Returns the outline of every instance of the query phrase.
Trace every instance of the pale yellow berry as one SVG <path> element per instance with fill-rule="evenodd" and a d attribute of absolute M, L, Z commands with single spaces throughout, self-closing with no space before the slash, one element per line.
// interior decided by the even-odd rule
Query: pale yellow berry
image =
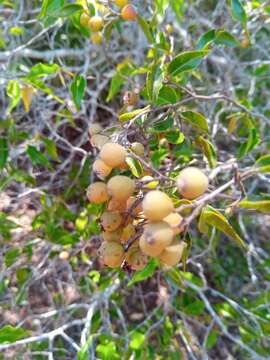
<path fill-rule="evenodd" d="M 93 170 L 98 176 L 102 178 L 106 177 L 111 173 L 112 169 L 110 166 L 109 166 L 104 162 L 100 159 L 96 159 L 93 164 Z"/>
<path fill-rule="evenodd" d="M 101 125 L 98 123 L 93 123 L 89 125 L 89 127 L 88 132 L 90 136 L 92 136 L 98 134 L 103 130 Z"/>
<path fill-rule="evenodd" d="M 120 266 L 121 266 L 122 263 L 124 258 L 124 252 L 123 248 L 120 244 L 113 242 L 103 242 L 99 249 L 99 254 L 101 258 L 105 265 L 112 268 L 116 268 Z"/>
<path fill-rule="evenodd" d="M 133 142 L 135 143 L 132 143 L 130 148 L 132 152 L 141 157 L 145 156 L 144 155 L 145 149 L 144 150 L 144 145 L 138 142 Z"/>
<path fill-rule="evenodd" d="M 118 175 L 113 177 L 108 181 L 107 187 L 109 195 L 118 200 L 123 201 L 128 199 L 133 193 L 135 189 L 135 181 L 126 176 L 120 175 Z"/>
<path fill-rule="evenodd" d="M 94 134 L 96 135 L 91 136 L 90 141 L 92 146 L 97 147 L 100 151 L 106 142 L 107 143 L 109 141 L 109 137 L 104 135 L 98 134 Z"/>
<path fill-rule="evenodd" d="M 183 219 L 181 215 L 177 213 L 173 212 L 163 219 L 163 221 L 167 222 L 171 227 L 173 230 L 175 235 L 180 233 L 184 230 L 184 226 L 182 225 L 183 221 Z"/>
<path fill-rule="evenodd" d="M 194 199 L 204 194 L 208 187 L 209 183 L 207 176 L 199 169 L 195 167 L 188 167 L 184 169 L 180 172 L 180 173 L 176 179 L 176 184 L 180 193 L 184 198 L 189 199 Z"/>
<path fill-rule="evenodd" d="M 92 17 L 91 17 L 88 23 L 88 25 L 89 27 L 92 32 L 96 32 L 100 31 L 103 27 L 104 24 L 103 21 L 102 17 L 98 16 L 94 16 Z"/>
<path fill-rule="evenodd" d="M 143 212 L 146 217 L 147 218 L 151 221 L 157 221 L 161 220 L 171 213 L 172 212 L 174 208 L 173 203 L 169 196 L 163 192 L 156 190 L 155 190 L 148 192 L 145 196 L 143 202 Z"/>
<path fill-rule="evenodd" d="M 184 248 L 186 246 L 184 242 L 175 242 L 164 249 L 162 253 L 159 256 L 160 262 L 168 266 L 173 266 L 177 265 L 180 261 L 182 257 Z"/>
<path fill-rule="evenodd" d="M 98 45 L 102 44 L 103 40 L 103 36 L 101 32 L 96 32 L 92 34 L 91 37 L 91 41 L 94 45 Z"/>
<path fill-rule="evenodd" d="M 109 198 L 108 192 L 107 191 L 107 187 L 105 183 L 101 182 L 96 182 L 92 184 L 87 188 L 87 197 L 89 201 L 96 204 L 100 204 L 106 202 Z"/>
<path fill-rule="evenodd" d="M 122 146 L 116 143 L 105 143 L 101 150 L 100 154 L 100 158 L 107 164 L 113 168 L 114 168 L 118 167 L 124 163 L 127 155 L 127 153 L 126 149 Z"/>
<path fill-rule="evenodd" d="M 122 223 L 123 219 L 122 215 L 118 212 L 107 212 L 107 211 L 103 213 L 100 220 L 101 220 L 101 224 L 104 230 L 107 231 L 111 232 L 114 231 L 119 228 Z"/>

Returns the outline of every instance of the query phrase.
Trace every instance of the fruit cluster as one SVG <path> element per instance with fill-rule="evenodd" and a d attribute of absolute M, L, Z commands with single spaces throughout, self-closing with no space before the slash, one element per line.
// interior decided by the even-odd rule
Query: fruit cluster
<path fill-rule="evenodd" d="M 129 153 L 144 157 L 144 146 L 140 143 L 132 143 L 128 150 L 120 144 L 113 142 L 106 136 L 101 134 L 102 128 L 97 124 L 92 124 L 89 130 L 91 144 L 100 150 L 99 157 L 93 162 L 93 170 L 102 181 L 93 182 L 87 189 L 87 196 L 90 202 L 97 204 L 106 204 L 105 209 L 100 219 L 103 232 L 102 235 L 103 241 L 99 250 L 100 257 L 105 265 L 114 268 L 121 266 L 124 260 L 133 270 L 140 270 L 145 267 L 150 257 L 157 257 L 162 265 L 175 266 L 181 259 L 185 246 L 185 242 L 179 240 L 176 236 L 185 230 L 185 219 L 175 211 L 173 200 L 165 192 L 155 189 L 148 190 L 157 186 L 158 182 L 149 176 L 152 186 L 144 186 L 144 180 L 135 181 L 128 176 L 121 175 L 121 171 L 127 169 L 126 159 Z M 181 171 L 175 180 L 175 185 L 183 198 L 192 200 L 202 195 L 208 189 L 208 178 L 202 171 L 194 167 L 187 167 Z M 103 181 L 109 177 L 108 182 Z"/>
<path fill-rule="evenodd" d="M 91 31 L 91 42 L 95 45 L 100 45 L 103 40 L 103 36 L 102 31 L 104 27 L 104 18 L 98 15 L 90 16 L 88 10 L 87 10 L 81 14 L 80 19 L 80 24 Z M 137 13 L 133 5 L 129 4 L 128 0 L 114 0 L 113 2 L 120 10 L 120 16 L 123 20 L 128 21 L 134 21 L 137 17 Z M 104 5 L 99 5 L 99 11 L 104 15 L 110 14 L 110 9 Z"/>

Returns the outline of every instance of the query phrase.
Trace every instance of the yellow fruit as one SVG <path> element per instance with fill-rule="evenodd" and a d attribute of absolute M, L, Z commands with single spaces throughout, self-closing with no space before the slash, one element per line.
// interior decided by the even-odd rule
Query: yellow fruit
<path fill-rule="evenodd" d="M 100 158 L 107 164 L 113 168 L 117 167 L 125 163 L 125 159 L 127 155 L 127 153 L 126 149 L 122 146 L 116 143 L 106 143 L 102 148 L 100 154 Z"/>
<path fill-rule="evenodd" d="M 147 175 L 147 176 L 142 177 L 141 181 L 144 183 L 144 187 L 148 189 L 155 189 L 158 185 L 160 183 L 151 176 Z"/>
<path fill-rule="evenodd" d="M 111 242 L 116 242 L 120 243 L 121 241 L 121 236 L 123 229 L 121 227 L 116 230 L 111 232 L 105 231 L 102 234 L 102 238 L 103 236 L 104 241 Z"/>
<path fill-rule="evenodd" d="M 180 173 L 176 179 L 176 183 L 179 191 L 181 195 L 185 198 L 190 199 L 194 199 L 204 194 L 207 189 L 209 184 L 207 176 L 199 169 L 195 167 L 188 167 L 184 169 L 180 172 Z"/>
<path fill-rule="evenodd" d="M 124 251 L 122 246 L 121 245 L 114 242 L 103 242 L 100 247 L 99 250 L 99 254 L 104 264 L 112 268 L 116 268 L 120 266 L 121 266 L 122 263 L 124 258 Z"/>
<path fill-rule="evenodd" d="M 109 166 L 104 162 L 100 159 L 98 159 L 94 161 L 93 166 L 93 170 L 98 176 L 103 178 L 107 176 L 111 173 L 112 169 L 110 166 Z"/>
<path fill-rule="evenodd" d="M 62 260 L 68 260 L 70 255 L 69 256 L 69 252 L 65 251 L 63 251 L 59 254 L 59 258 Z"/>
<path fill-rule="evenodd" d="M 128 21 L 132 21 L 136 20 L 137 16 L 137 13 L 135 9 L 131 4 L 128 4 L 124 6 L 121 11 L 121 15 L 122 19 Z"/>
<path fill-rule="evenodd" d="M 162 263 L 168 266 L 174 266 L 178 264 L 182 257 L 183 251 L 185 247 L 185 243 L 183 242 L 176 242 L 172 244 L 164 249 L 162 253 L 159 255 L 159 259 L 160 259 Z"/>
<path fill-rule="evenodd" d="M 80 17 L 80 23 L 83 27 L 87 27 L 88 25 L 88 23 L 90 19 L 89 15 L 85 13 L 82 13 Z"/>
<path fill-rule="evenodd" d="M 131 206 L 132 208 L 132 213 L 133 215 L 137 215 L 142 212 L 142 202 L 138 203 L 139 204 L 134 207 L 133 206 L 134 203 L 137 202 L 138 199 L 135 197 L 131 197 L 129 198 L 128 199 L 126 204 L 127 210 L 127 212 L 130 212 L 131 210 Z"/>
<path fill-rule="evenodd" d="M 102 182 L 94 182 L 94 183 L 90 185 L 87 189 L 87 197 L 89 201 L 96 204 L 100 204 L 106 202 L 109 198 L 106 184 Z"/>
<path fill-rule="evenodd" d="M 115 5 L 119 7 L 120 8 L 121 8 L 128 4 L 129 0 L 114 0 Z"/>
<path fill-rule="evenodd" d="M 148 262 L 148 256 L 142 253 L 138 246 L 134 246 L 136 247 L 131 247 L 126 254 L 125 259 L 126 257 L 126 260 L 133 270 L 137 270 L 135 271 L 141 270 L 146 266 Z"/>
<path fill-rule="evenodd" d="M 98 45 L 102 44 L 103 38 L 103 36 L 101 32 L 95 32 L 97 33 L 93 33 L 91 36 L 91 41 L 94 45 Z"/>
<path fill-rule="evenodd" d="M 102 126 L 98 123 L 93 123 L 89 125 L 89 127 L 88 132 L 90 136 L 92 136 L 98 134 L 102 131 Z"/>
<path fill-rule="evenodd" d="M 172 229 L 167 223 L 163 221 L 147 224 L 144 228 L 144 231 L 141 237 L 139 242 L 141 250 L 143 253 L 149 256 L 158 256 L 164 249 L 166 247 L 172 243 L 173 238 L 174 234 Z"/>
<path fill-rule="evenodd" d="M 180 233 L 185 229 L 183 228 L 185 227 L 181 226 L 183 219 L 181 215 L 177 213 L 173 212 L 163 219 L 163 221 L 167 222 L 171 227 L 173 230 L 175 235 Z"/>
<path fill-rule="evenodd" d="M 144 144 L 142 144 L 138 142 L 135 142 L 131 144 L 131 148 L 130 148 L 132 152 L 141 157 L 144 156 L 145 149 L 143 145 Z"/>
<path fill-rule="evenodd" d="M 241 46 L 244 48 L 246 48 L 250 47 L 251 43 L 249 38 L 248 37 L 244 38 L 241 42 Z"/>
<path fill-rule="evenodd" d="M 137 104 L 139 98 L 137 93 L 136 93 L 132 91 L 126 91 L 123 97 L 123 101 L 125 105 L 132 106 L 136 105 L 136 102 Z"/>
<path fill-rule="evenodd" d="M 122 223 L 123 219 L 122 215 L 118 212 L 107 212 L 107 211 L 103 213 L 100 220 L 101 220 L 101 224 L 104 230 L 110 232 L 114 231 L 119 228 Z"/>
<path fill-rule="evenodd" d="M 102 17 L 98 16 L 95 16 L 91 17 L 88 23 L 88 25 L 91 31 L 94 32 L 98 32 L 102 29 L 104 24 L 103 21 Z"/>
<path fill-rule="evenodd" d="M 135 226 L 132 224 L 128 224 L 128 225 L 124 227 L 121 235 L 121 242 L 124 243 L 128 241 L 131 237 L 135 235 L 136 231 Z"/>
<path fill-rule="evenodd" d="M 96 135 L 91 136 L 90 143 L 91 141 L 92 146 L 97 147 L 100 151 L 106 142 L 107 143 L 109 141 L 109 137 L 104 135 L 98 134 L 94 134 Z"/>
<path fill-rule="evenodd" d="M 109 201 L 107 209 L 109 211 L 115 211 L 124 212 L 126 209 L 126 201 L 120 201 L 114 198 L 113 198 Z"/>
<path fill-rule="evenodd" d="M 126 176 L 118 175 L 113 177 L 108 181 L 107 186 L 108 191 L 109 195 L 116 199 L 116 200 L 120 200 L 123 201 L 128 199 L 133 193 L 135 189 L 135 181 Z"/>
<path fill-rule="evenodd" d="M 172 212 L 174 208 L 173 203 L 169 196 L 166 194 L 162 192 L 157 190 L 155 190 L 148 192 L 145 196 L 143 202 L 143 212 L 146 217 L 151 221 L 157 221 L 161 220 L 171 213 Z"/>

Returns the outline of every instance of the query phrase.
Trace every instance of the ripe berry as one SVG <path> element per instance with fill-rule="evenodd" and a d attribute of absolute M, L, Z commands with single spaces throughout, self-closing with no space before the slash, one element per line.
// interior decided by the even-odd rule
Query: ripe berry
<path fill-rule="evenodd" d="M 80 17 L 80 23 L 83 27 L 87 27 L 88 25 L 88 23 L 90 19 L 89 15 L 86 13 L 82 13 Z"/>
<path fill-rule="evenodd" d="M 157 190 L 153 190 L 146 194 L 143 201 L 143 211 L 145 216 L 151 221 L 157 221 L 161 220 L 171 213 L 172 212 L 174 208 L 173 203 L 169 196 L 166 194 L 162 192 Z"/>
<path fill-rule="evenodd" d="M 163 221 L 158 221 L 160 222 L 150 223 L 145 226 L 143 234 L 141 237 L 139 242 L 141 250 L 143 253 L 149 256 L 158 256 L 164 249 L 166 247 L 172 243 L 173 237 L 173 231 L 169 225 Z"/>
<path fill-rule="evenodd" d="M 143 145 L 144 144 L 142 144 L 138 142 L 133 142 L 135 143 L 132 143 L 130 148 L 132 152 L 141 157 L 144 156 L 145 149 Z"/>
<path fill-rule="evenodd" d="M 121 242 L 124 243 L 128 241 L 131 237 L 135 235 L 136 230 L 134 225 L 133 224 L 129 224 L 123 228 L 123 231 L 121 235 Z"/>
<path fill-rule="evenodd" d="M 111 173 L 112 169 L 110 166 L 109 166 L 104 162 L 100 159 L 96 159 L 93 164 L 93 170 L 99 177 L 103 178 L 107 176 Z"/>
<path fill-rule="evenodd" d="M 115 211 L 124 212 L 126 209 L 126 201 L 121 201 L 114 198 L 113 198 L 109 201 L 107 209 L 109 211 Z"/>
<path fill-rule="evenodd" d="M 98 45 L 102 44 L 103 38 L 103 36 L 101 32 L 95 32 L 97 33 L 93 33 L 91 36 L 91 40 L 94 45 Z"/>
<path fill-rule="evenodd" d="M 184 230 L 185 229 L 181 226 L 183 219 L 181 215 L 177 213 L 173 212 L 163 219 L 163 221 L 167 222 L 171 227 L 173 230 L 175 235 L 178 234 Z"/>
<path fill-rule="evenodd" d="M 128 21 L 132 21 L 136 20 L 137 16 L 137 13 L 135 9 L 131 4 L 128 4 L 124 6 L 121 11 L 121 15 L 122 19 Z"/>
<path fill-rule="evenodd" d="M 94 16 L 92 17 L 91 17 L 88 23 L 88 25 L 90 29 L 92 32 L 96 32 L 100 31 L 103 27 L 104 23 L 103 24 L 103 19 L 99 16 Z"/>
<path fill-rule="evenodd" d="M 111 232 L 108 231 L 104 231 L 102 234 L 102 238 L 103 236 L 104 241 L 111 242 L 116 242 L 120 243 L 121 241 L 121 235 L 123 230 L 121 227 L 116 230 Z"/>
<path fill-rule="evenodd" d="M 160 259 L 162 263 L 168 266 L 174 266 L 178 264 L 182 257 L 183 251 L 185 247 L 185 243 L 184 242 L 178 243 L 176 242 L 172 244 L 164 249 L 162 253 L 159 255 L 159 259 Z"/>
<path fill-rule="evenodd" d="M 134 247 L 131 247 L 126 254 L 126 259 L 129 265 L 131 265 L 131 268 L 136 271 L 141 270 L 146 266 L 148 262 L 148 258 L 147 255 L 143 254 L 138 246 Z"/>
<path fill-rule="evenodd" d="M 100 204 L 106 202 L 109 198 L 106 184 L 102 182 L 94 182 L 94 183 L 90 185 L 87 189 L 87 197 L 89 201 L 96 204 Z"/>
<path fill-rule="evenodd" d="M 90 141 L 92 145 L 92 146 L 97 147 L 100 151 L 106 142 L 107 143 L 109 140 L 109 138 L 107 136 L 99 134 L 98 134 L 91 136 L 91 137 Z"/>
<path fill-rule="evenodd" d="M 116 143 L 106 143 L 102 148 L 100 154 L 100 158 L 107 164 L 113 168 L 117 167 L 124 163 L 125 163 L 125 159 L 127 155 L 126 149 L 122 146 Z"/>
<path fill-rule="evenodd" d="M 176 183 L 179 191 L 181 195 L 185 198 L 190 199 L 194 199 L 202 195 L 207 189 L 209 184 L 207 176 L 199 169 L 195 167 L 188 167 L 184 169 L 180 172 L 180 173 L 176 179 Z"/>
<path fill-rule="evenodd" d="M 120 267 L 124 259 L 124 251 L 122 246 L 121 245 L 114 242 L 103 242 L 99 249 L 99 254 L 104 264 L 112 268 L 115 268 Z"/>
<path fill-rule="evenodd" d="M 132 91 L 126 91 L 123 97 L 123 101 L 125 105 L 132 106 L 136 105 L 138 101 L 138 94 L 136 92 Z"/>
<path fill-rule="evenodd" d="M 104 212 L 101 217 L 101 224 L 104 230 L 110 232 L 114 231 L 119 228 L 123 220 L 123 219 L 122 215 L 118 212 Z"/>
<path fill-rule="evenodd" d="M 135 189 L 135 181 L 126 176 L 120 175 L 118 175 L 113 177 L 109 180 L 107 184 L 107 188 L 109 195 L 116 199 L 121 201 L 126 200 L 132 195 Z"/>

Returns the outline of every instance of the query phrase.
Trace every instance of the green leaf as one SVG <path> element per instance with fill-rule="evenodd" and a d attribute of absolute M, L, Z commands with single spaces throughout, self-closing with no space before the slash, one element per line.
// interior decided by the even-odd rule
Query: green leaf
<path fill-rule="evenodd" d="M 139 15 L 138 14 L 137 19 L 138 23 L 143 31 L 145 36 L 150 44 L 153 44 L 154 42 L 154 38 L 151 32 L 149 25 L 144 18 Z"/>
<path fill-rule="evenodd" d="M 7 111 L 8 114 L 12 113 L 11 112 L 16 106 L 20 100 L 21 96 L 21 92 L 19 82 L 16 80 L 10 80 L 7 85 L 6 91 L 8 96 L 10 99 L 9 105 Z"/>
<path fill-rule="evenodd" d="M 142 333 L 138 331 L 134 331 L 131 336 L 130 347 L 133 350 L 140 350 L 143 346 L 145 342 L 145 335 Z"/>
<path fill-rule="evenodd" d="M 119 115 L 119 121 L 121 122 L 125 122 L 134 118 L 134 117 L 138 117 L 146 112 L 149 108 L 149 106 L 147 106 L 141 109 L 137 109 L 130 112 L 124 113 Z"/>
<path fill-rule="evenodd" d="M 130 287 L 134 285 L 135 283 L 140 282 L 152 276 L 153 275 L 158 264 L 157 260 L 154 258 L 152 258 L 149 262 L 144 269 L 136 272 L 128 283 L 128 287 Z"/>
<path fill-rule="evenodd" d="M 34 165 L 39 165 L 44 166 L 50 169 L 52 168 L 52 167 L 49 161 L 43 153 L 38 150 L 33 146 L 29 145 L 27 148 L 27 153 L 31 160 Z"/>
<path fill-rule="evenodd" d="M 231 0 L 231 7 L 232 15 L 234 19 L 241 22 L 241 24 L 245 26 L 247 21 L 247 16 L 241 1 L 239 0 Z"/>
<path fill-rule="evenodd" d="M 218 211 L 210 206 L 206 206 L 202 211 L 200 217 L 198 226 L 201 233 L 207 233 L 208 229 L 209 226 L 213 227 L 225 234 L 232 239 L 241 247 L 246 248 L 246 245 L 239 235 L 236 232 L 229 223 L 225 216 L 223 215 Z"/>
<path fill-rule="evenodd" d="M 232 35 L 228 32 L 223 30 L 221 30 L 216 33 L 216 35 L 215 44 L 224 45 L 231 47 L 240 46 L 240 44 L 238 40 Z"/>
<path fill-rule="evenodd" d="M 244 156 L 254 149 L 260 142 L 261 140 L 256 128 L 252 128 L 251 130 L 250 128 L 249 135 L 247 141 L 242 144 L 238 150 L 238 156 L 237 154 L 238 159 L 242 158 Z"/>
<path fill-rule="evenodd" d="M 170 104 L 174 104 L 178 101 L 179 97 L 175 89 L 169 86 L 165 85 L 164 87 L 163 85 L 159 91 L 156 103 L 158 105 Z"/>
<path fill-rule="evenodd" d="M 185 119 L 187 121 L 191 123 L 191 125 L 197 129 L 202 131 L 208 133 L 209 131 L 207 120 L 202 114 L 194 111 L 183 111 L 185 112 L 181 112 L 181 117 Z"/>
<path fill-rule="evenodd" d="M 260 172 L 265 173 L 270 172 L 270 155 L 264 155 L 257 159 L 255 164 L 259 169 Z"/>
<path fill-rule="evenodd" d="M 0 342 L 1 344 L 6 343 L 13 343 L 19 340 L 28 336 L 30 332 L 20 327 L 14 327 L 10 325 L 5 325 L 4 327 L 0 328 Z"/>
<path fill-rule="evenodd" d="M 243 200 L 237 205 L 241 208 L 251 209 L 256 210 L 263 213 L 270 213 L 270 200 L 266 200 L 250 201 L 246 199 L 244 200 Z"/>
<path fill-rule="evenodd" d="M 136 177 L 139 178 L 141 177 L 143 172 L 143 168 L 141 164 L 138 160 L 128 156 L 127 158 L 126 156 L 126 160 L 125 160 L 130 169 L 132 174 Z"/>
<path fill-rule="evenodd" d="M 46 150 L 49 155 L 53 160 L 57 160 L 59 159 L 58 156 L 57 148 L 53 140 L 52 140 L 48 138 L 43 138 L 42 141 L 44 143 Z"/>
<path fill-rule="evenodd" d="M 76 75 L 73 80 L 70 87 L 71 92 L 73 101 L 78 111 L 80 109 L 81 103 L 84 96 L 85 91 L 86 87 L 86 79 L 81 75 Z"/>
<path fill-rule="evenodd" d="M 171 130 L 166 132 L 165 134 L 165 138 L 167 139 L 169 143 L 174 144 L 182 144 L 180 143 L 184 142 L 185 138 L 184 134 L 178 129 L 174 129 L 176 130 Z"/>
<path fill-rule="evenodd" d="M 190 71 L 196 69 L 199 65 L 201 61 L 208 53 L 208 51 L 204 50 L 199 50 L 197 51 L 192 51 L 184 52 L 175 57 L 169 64 L 168 67 L 168 73 L 173 76 L 179 75 L 183 72 Z"/>
<path fill-rule="evenodd" d="M 161 21 L 162 20 L 165 14 L 165 12 L 169 5 L 170 1 L 168 0 L 157 0 L 154 2 L 157 14 L 161 17 Z"/>
<path fill-rule="evenodd" d="M 42 5 L 41 11 L 39 15 L 39 18 L 43 18 L 49 15 L 51 15 L 53 14 L 63 6 L 64 2 L 64 0 L 43 0 Z"/>
<path fill-rule="evenodd" d="M 199 39 L 197 43 L 196 48 L 198 50 L 204 49 L 206 47 L 214 41 L 216 37 L 216 30 L 212 29 L 203 34 Z"/>
<path fill-rule="evenodd" d="M 45 83 L 41 80 L 35 77 L 26 77 L 22 79 L 26 82 L 26 83 L 31 85 L 35 88 L 45 93 L 50 95 L 56 100 L 60 103 L 64 105 L 65 103 L 62 99 L 55 95 L 52 89 L 45 85 Z"/>
<path fill-rule="evenodd" d="M 55 14 L 55 16 L 60 17 L 67 17 L 79 11 L 82 11 L 83 9 L 83 7 L 81 5 L 77 4 L 68 4 L 64 6 L 60 9 L 60 11 Z"/>
<path fill-rule="evenodd" d="M 174 119 L 170 116 L 169 116 L 164 120 L 160 121 L 156 123 L 154 123 L 153 128 L 155 131 L 159 132 L 163 132 L 173 127 Z"/>
<path fill-rule="evenodd" d="M 4 212 L 0 212 L 0 235 L 6 240 L 10 240 L 11 238 L 11 230 L 15 229 L 19 227 L 15 222 L 8 219 L 6 214 Z"/>
<path fill-rule="evenodd" d="M 116 360 L 120 359 L 119 353 L 118 353 L 115 342 L 107 340 L 104 344 L 98 344 L 96 348 L 97 353 L 99 358 L 102 360 Z"/>
<path fill-rule="evenodd" d="M 55 64 L 50 64 L 38 63 L 32 67 L 28 75 L 28 76 L 33 77 L 37 77 L 37 78 L 46 76 L 54 74 L 59 71 L 60 68 L 59 65 Z"/>
<path fill-rule="evenodd" d="M 219 334 L 218 333 L 216 330 L 211 330 L 207 337 L 206 342 L 206 347 L 208 350 L 212 349 L 215 344 L 216 344 L 218 337 Z"/>
<path fill-rule="evenodd" d="M 216 166 L 217 160 L 217 156 L 216 151 L 214 147 L 211 143 L 211 142 L 201 136 L 198 136 L 195 141 L 198 146 L 202 149 L 203 153 L 207 159 L 208 162 L 210 167 L 213 168 Z"/>
<path fill-rule="evenodd" d="M 8 157 L 9 152 L 7 139 L 3 137 L 0 137 L 0 170 L 1 170 L 5 167 Z"/>

